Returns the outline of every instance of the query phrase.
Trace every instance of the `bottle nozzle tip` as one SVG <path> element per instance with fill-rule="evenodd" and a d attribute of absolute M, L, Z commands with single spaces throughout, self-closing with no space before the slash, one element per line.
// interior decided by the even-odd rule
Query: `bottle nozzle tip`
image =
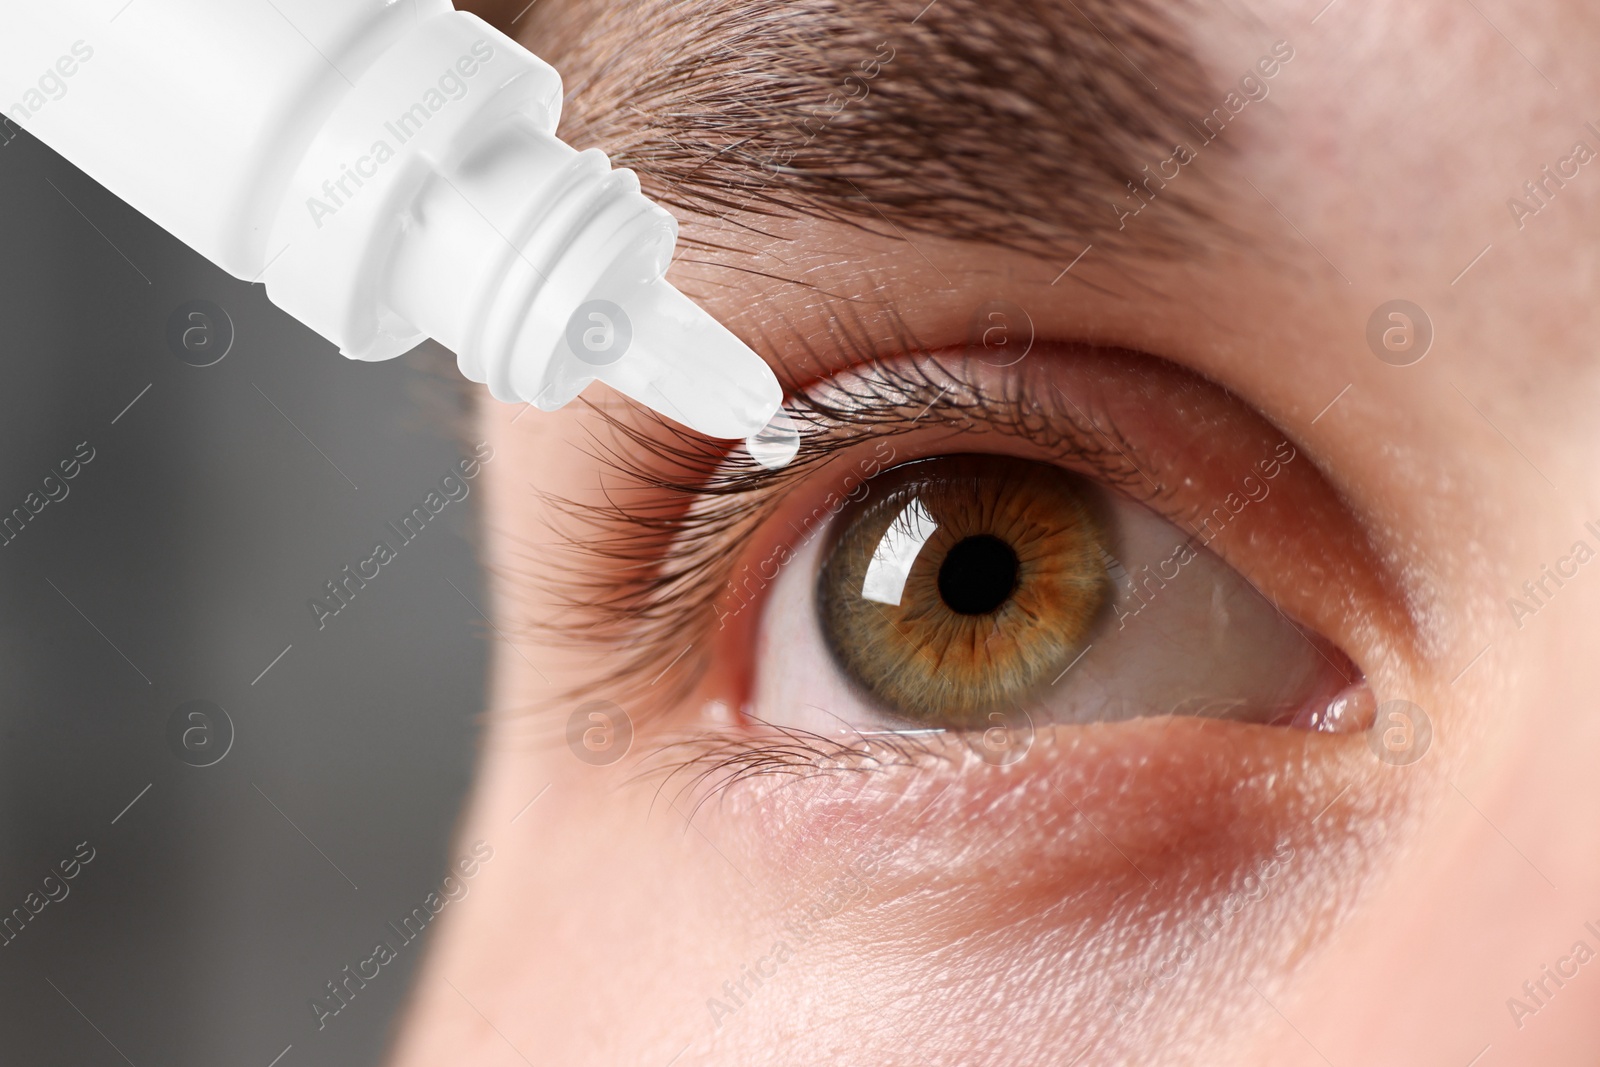
<path fill-rule="evenodd" d="M 782 404 L 782 388 L 764 360 L 709 314 L 662 279 L 632 293 L 625 312 L 616 313 L 626 325 L 631 341 L 594 370 L 594 375 L 661 414 L 709 436 L 730 439 L 763 434 Z"/>

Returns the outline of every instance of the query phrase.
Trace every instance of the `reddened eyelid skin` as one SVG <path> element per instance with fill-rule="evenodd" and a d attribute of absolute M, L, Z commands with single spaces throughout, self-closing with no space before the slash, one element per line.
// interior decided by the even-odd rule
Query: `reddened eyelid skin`
<path fill-rule="evenodd" d="M 597 378 L 666 417 L 713 437 L 743 439 L 765 426 L 783 399 L 776 377 L 761 357 L 663 278 L 677 239 L 676 219 L 643 195 L 632 171 L 613 169 L 599 150 L 576 151 L 554 135 L 563 100 L 560 75 L 515 41 L 445 0 L 283 0 L 263 5 L 184 0 L 143 0 L 136 6 L 83 2 L 0 4 L 0 96 L 13 120 L 236 278 L 264 282 L 272 302 L 358 360 L 392 359 L 432 336 L 456 353 L 461 371 L 500 399 L 559 409 Z"/>

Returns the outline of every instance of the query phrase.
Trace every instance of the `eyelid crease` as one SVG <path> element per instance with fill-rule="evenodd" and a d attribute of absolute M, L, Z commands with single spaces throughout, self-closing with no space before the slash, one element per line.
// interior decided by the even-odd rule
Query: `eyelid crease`
<path fill-rule="evenodd" d="M 987 366 L 971 357 L 916 353 L 897 358 L 866 357 L 846 373 L 793 390 L 786 405 L 800 426 L 801 452 L 789 466 L 774 472 L 657 417 L 634 423 L 599 411 L 615 439 L 593 438 L 594 456 L 608 470 L 608 489 L 601 504 L 546 497 L 552 512 L 568 526 L 557 533 L 570 562 L 552 593 L 562 608 L 555 617 L 523 624 L 542 641 L 625 654 L 598 684 L 641 719 L 681 702 L 694 690 L 710 663 L 709 639 L 718 622 L 716 607 L 729 588 L 749 538 L 815 473 L 862 444 L 940 430 L 981 430 L 1028 443 L 1147 506 L 1158 506 L 1166 491 L 1141 474 L 1137 448 L 1103 414 L 1098 420 L 1050 385 L 1048 361 L 1031 361 L 998 376 L 998 386 L 977 384 Z"/>

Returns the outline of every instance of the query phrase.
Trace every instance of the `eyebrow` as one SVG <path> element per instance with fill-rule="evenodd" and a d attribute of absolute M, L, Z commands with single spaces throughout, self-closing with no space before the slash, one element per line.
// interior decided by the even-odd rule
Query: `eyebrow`
<path fill-rule="evenodd" d="M 1068 259 L 1091 243 L 1120 236 L 1143 252 L 1190 244 L 1196 222 L 1213 219 L 1202 177 L 1171 191 L 1148 183 L 1153 168 L 1181 143 L 1198 144 L 1194 119 L 1219 98 L 1177 18 L 1187 5 L 1158 6 L 1148 0 L 895 0 L 860 3 L 814 0 L 777 6 L 737 0 L 632 0 L 618 5 L 585 0 L 546 2 L 531 14 L 523 36 L 561 68 L 569 93 L 561 134 L 574 144 L 602 146 L 617 166 L 632 168 L 652 197 L 684 214 L 758 224 L 761 216 L 827 218 L 890 236 L 903 230 Z M 1121 234 L 1121 212 L 1139 203 L 1135 183 L 1168 201 Z"/>

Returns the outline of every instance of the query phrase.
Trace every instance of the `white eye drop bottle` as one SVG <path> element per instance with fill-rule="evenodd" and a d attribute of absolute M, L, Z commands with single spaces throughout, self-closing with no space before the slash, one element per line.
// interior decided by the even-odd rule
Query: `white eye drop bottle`
<path fill-rule="evenodd" d="M 663 278 L 678 234 L 674 218 L 641 194 L 632 172 L 612 169 L 601 151 L 575 151 L 554 136 L 562 101 L 559 74 L 510 38 L 445 0 L 0 0 L 0 111 L 100 183 L 236 278 L 264 282 L 271 301 L 358 360 L 391 359 L 432 336 L 456 353 L 462 372 L 501 399 L 557 409 L 597 378 L 676 422 L 717 438 L 749 438 L 768 424 L 783 401 L 777 378 L 755 353 Z"/>

